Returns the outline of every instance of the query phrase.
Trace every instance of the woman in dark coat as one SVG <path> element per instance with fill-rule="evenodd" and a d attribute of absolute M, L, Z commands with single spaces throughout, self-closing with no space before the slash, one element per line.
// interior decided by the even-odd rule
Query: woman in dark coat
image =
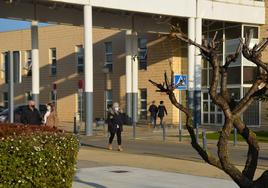
<path fill-rule="evenodd" d="M 107 118 L 108 117 L 107 121 L 108 123 L 108 130 L 110 133 L 109 143 L 108 148 L 110 150 L 112 150 L 112 144 L 115 134 L 117 135 L 118 149 L 118 151 L 123 151 L 122 147 L 121 143 L 122 144 L 121 132 L 123 131 L 123 125 L 124 119 L 123 115 L 120 111 L 119 109 L 119 105 L 118 103 L 114 103 L 111 109 L 109 110 L 108 114 Z"/>
<path fill-rule="evenodd" d="M 160 123 L 162 129 L 163 127 L 163 119 L 166 114 L 167 116 L 167 111 L 164 105 L 164 102 L 162 101 L 160 101 L 160 105 L 158 107 L 158 116 L 160 119 Z"/>

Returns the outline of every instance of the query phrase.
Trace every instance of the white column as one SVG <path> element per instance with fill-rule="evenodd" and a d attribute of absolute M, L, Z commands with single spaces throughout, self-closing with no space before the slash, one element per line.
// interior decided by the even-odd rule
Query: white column
<path fill-rule="evenodd" d="M 192 110 L 194 110 L 194 84 L 195 66 L 195 47 L 192 45 L 188 45 L 188 91 L 187 95 L 188 101 L 188 107 Z M 192 40 L 195 40 L 195 18 L 188 18 L 188 38 Z"/>
<path fill-rule="evenodd" d="M 31 31 L 32 47 L 32 92 L 33 100 L 35 101 L 37 109 L 38 107 L 39 109 L 39 92 L 40 84 L 39 67 L 39 55 L 38 38 L 38 22 L 36 21 L 32 21 Z"/>
<path fill-rule="evenodd" d="M 196 47 L 195 54 L 195 94 L 194 96 L 195 100 L 194 105 L 195 103 L 194 109 L 195 107 L 195 116 L 194 121 L 195 127 L 199 127 L 199 126 L 201 122 L 201 89 L 202 71 L 201 65 L 202 61 L 202 58 L 200 54 L 200 50 L 197 48 Z M 200 44 L 202 44 L 202 19 L 198 17 L 197 17 L 195 21 L 195 32 L 196 42 Z"/>
<path fill-rule="evenodd" d="M 126 31 L 125 42 L 126 60 L 126 112 L 128 116 L 128 117 L 132 117 L 132 30 L 128 30 Z"/>
<path fill-rule="evenodd" d="M 133 101 L 133 121 L 136 122 L 137 122 L 138 100 L 138 66 L 139 66 L 138 59 L 138 37 L 136 31 L 132 36 L 132 83 Z"/>
<path fill-rule="evenodd" d="M 201 73 L 202 75 L 201 64 L 202 58 L 200 54 L 200 50 L 197 48 L 196 47 L 195 54 L 195 90 L 200 91 L 201 91 Z M 195 27 L 195 32 L 196 42 L 200 44 L 202 44 L 202 19 L 200 18 L 196 18 Z"/>
<path fill-rule="evenodd" d="M 188 45 L 188 90 L 190 91 L 194 91 L 194 83 L 195 65 L 195 47 L 192 45 Z M 195 18 L 188 18 L 188 38 L 192 40 L 195 40 Z"/>
<path fill-rule="evenodd" d="M 85 87 L 86 107 L 86 135 L 88 136 L 92 136 L 93 134 L 93 49 L 92 28 L 92 6 L 90 5 L 85 5 L 84 8 L 84 57 L 85 73 L 84 71 L 85 77 Z"/>

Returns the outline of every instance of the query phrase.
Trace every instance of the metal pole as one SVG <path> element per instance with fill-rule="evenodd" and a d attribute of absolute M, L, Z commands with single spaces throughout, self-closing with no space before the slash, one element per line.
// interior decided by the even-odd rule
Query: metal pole
<path fill-rule="evenodd" d="M 202 132 L 203 148 L 203 149 L 207 150 L 207 140 L 206 136 L 206 132 L 205 128 Z"/>
<path fill-rule="evenodd" d="M 196 138 L 197 144 L 199 141 L 199 126 L 200 125 L 196 124 Z"/>
<path fill-rule="evenodd" d="M 77 128 L 76 115 L 74 117 L 74 129 L 73 130 L 74 134 L 77 134 Z"/>
<path fill-rule="evenodd" d="M 179 140 L 181 143 L 182 139 L 182 117 L 181 110 L 179 110 Z M 179 90 L 179 101 L 182 105 L 182 92 L 183 91 Z"/>
<path fill-rule="evenodd" d="M 133 121 L 133 138 L 136 139 L 136 127 L 138 112 L 137 114 L 138 106 L 138 55 L 138 41 L 137 34 L 138 33 L 134 32 L 132 34 L 132 71 L 132 96 L 133 102 L 132 106 L 133 110 L 132 108 L 133 117 L 132 115 Z"/>
<path fill-rule="evenodd" d="M 8 52 L 9 56 L 9 63 L 8 65 L 9 77 L 8 81 L 9 85 L 9 99 L 8 97 L 9 101 L 9 121 L 10 123 L 14 123 L 14 99 L 13 101 L 14 97 L 14 67 L 13 62 L 14 64 L 13 59 L 13 52 L 11 51 Z"/>
<path fill-rule="evenodd" d="M 238 145 L 237 144 L 237 130 L 238 129 L 234 128 L 234 146 Z"/>
<path fill-rule="evenodd" d="M 166 139 L 166 132 L 165 125 L 162 121 L 163 131 L 163 140 L 165 143 Z"/>
<path fill-rule="evenodd" d="M 79 109 L 80 113 L 79 116 L 79 120 L 78 133 L 79 133 L 82 126 L 83 118 L 83 91 L 81 90 L 79 90 L 79 94 L 80 102 Z"/>

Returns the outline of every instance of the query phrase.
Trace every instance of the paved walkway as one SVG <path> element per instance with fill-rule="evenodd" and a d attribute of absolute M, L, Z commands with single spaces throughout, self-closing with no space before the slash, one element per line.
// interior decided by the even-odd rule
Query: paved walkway
<path fill-rule="evenodd" d="M 83 188 L 87 187 L 96 188 L 179 188 L 216 188 L 237 188 L 238 186 L 234 183 L 232 181 L 219 179 L 196 176 L 174 173 L 165 172 L 154 170 L 149 170 L 145 169 L 122 166 L 110 166 L 108 167 L 104 167 L 86 168 L 78 170 L 73 185 L 74 188 Z"/>

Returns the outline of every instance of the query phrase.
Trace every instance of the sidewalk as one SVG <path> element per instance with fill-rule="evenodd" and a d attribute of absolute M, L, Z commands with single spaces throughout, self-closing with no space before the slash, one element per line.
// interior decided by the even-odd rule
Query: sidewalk
<path fill-rule="evenodd" d="M 98 149 L 89 147 L 82 147 L 79 152 L 78 157 L 78 169 L 87 168 L 97 167 L 118 166 L 124 166 L 155 170 L 159 170 L 161 171 L 179 173 L 197 176 L 201 176 L 213 178 L 224 179 L 230 180 L 229 176 L 220 170 L 204 162 L 191 161 L 179 159 L 170 158 L 158 156 L 154 156 L 128 153 L 124 152 L 112 151 L 102 149 Z M 259 177 L 264 170 L 265 169 L 258 169 L 256 173 L 256 177 Z M 238 166 L 239 169 L 242 169 L 242 166 Z"/>
<path fill-rule="evenodd" d="M 227 180 L 195 176 L 176 173 L 171 173 L 153 170 L 149 170 L 145 169 L 128 167 L 124 166 L 111 166 L 107 167 L 103 167 L 80 169 L 75 178 L 73 185 L 74 188 L 82 188 L 86 187 L 99 188 L 179 188 L 216 188 L 234 188 L 238 187 L 234 182 Z"/>

